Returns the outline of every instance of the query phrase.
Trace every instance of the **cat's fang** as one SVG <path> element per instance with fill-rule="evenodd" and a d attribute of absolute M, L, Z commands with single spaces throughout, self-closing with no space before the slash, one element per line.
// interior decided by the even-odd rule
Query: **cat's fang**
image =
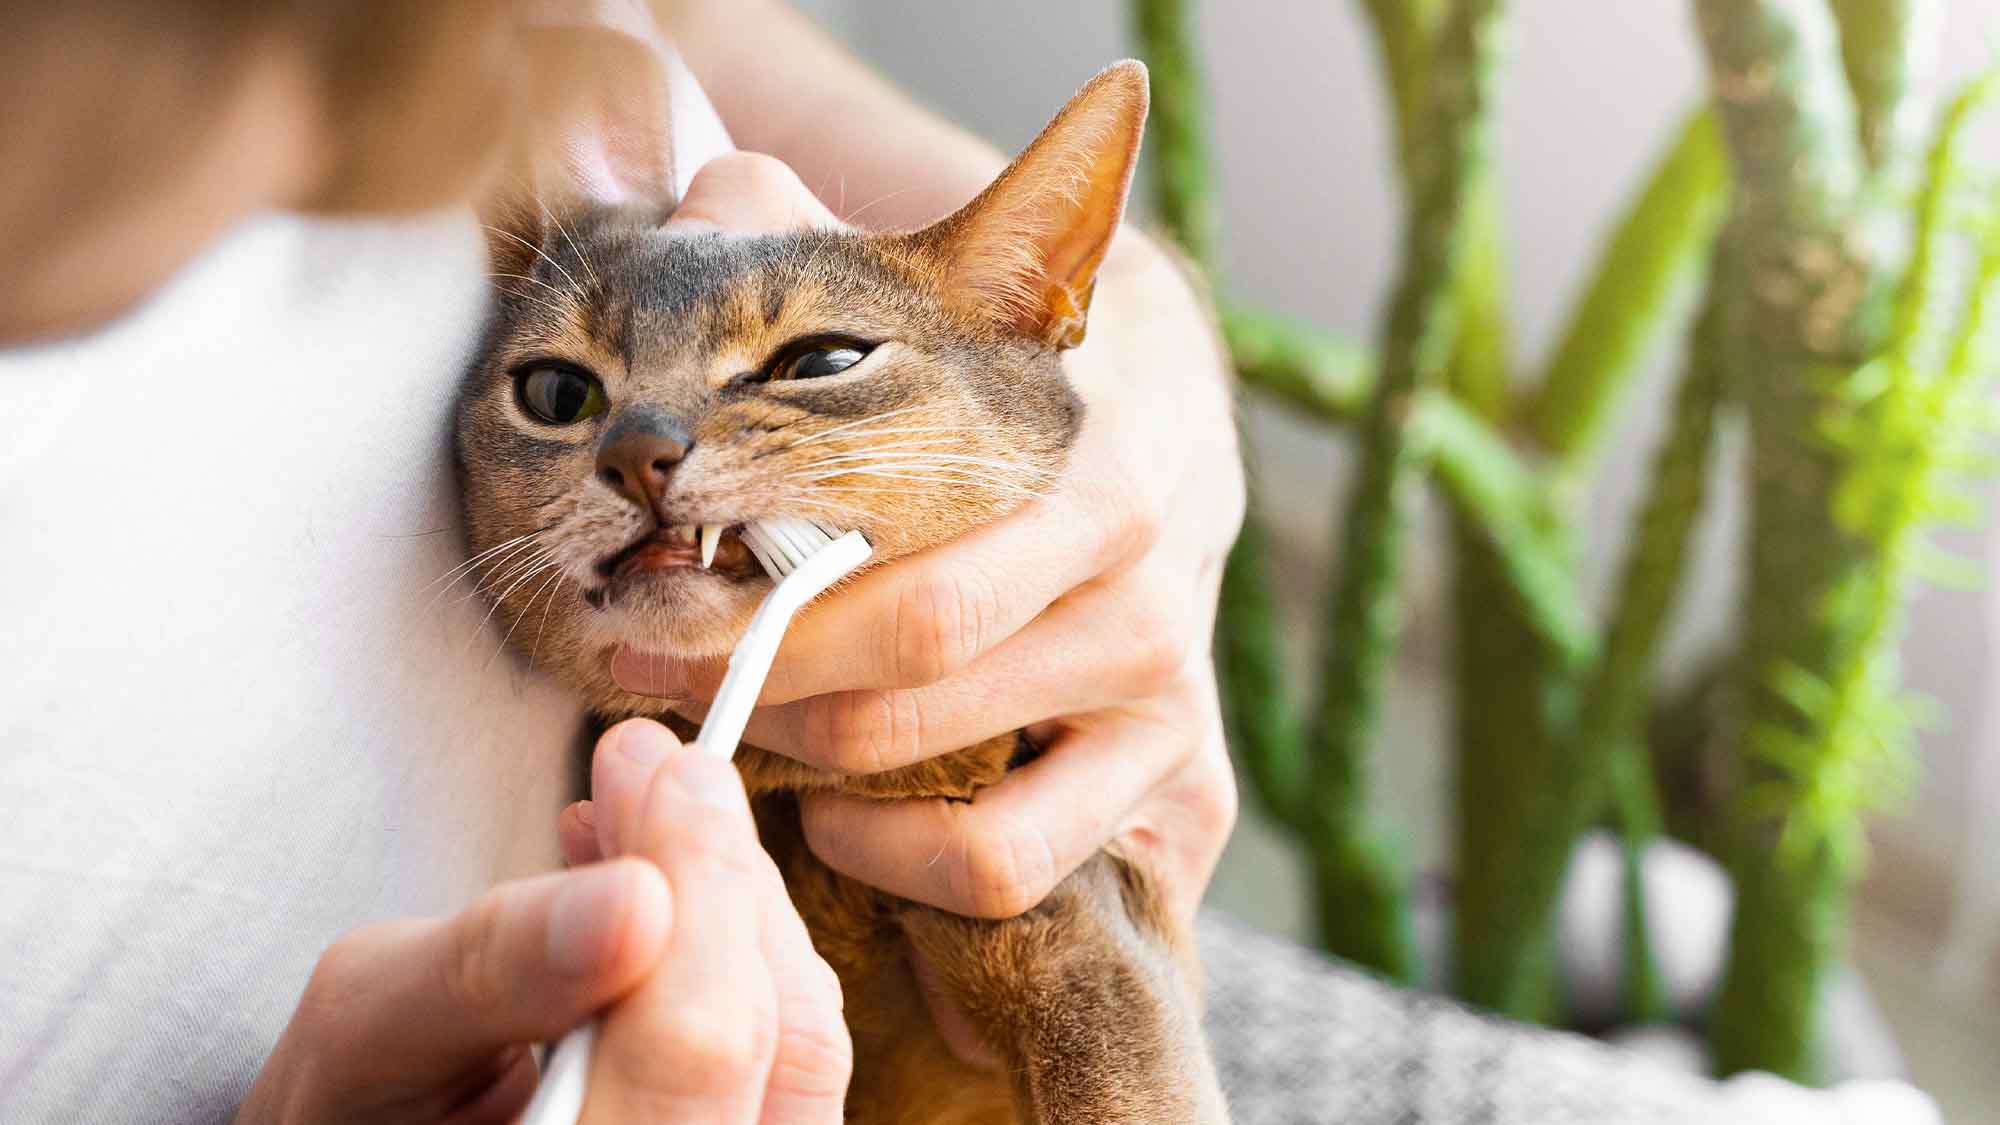
<path fill-rule="evenodd" d="M 700 526 L 699 534 L 701 567 L 706 570 L 711 567 L 725 526 L 717 523 L 705 523 Z"/>

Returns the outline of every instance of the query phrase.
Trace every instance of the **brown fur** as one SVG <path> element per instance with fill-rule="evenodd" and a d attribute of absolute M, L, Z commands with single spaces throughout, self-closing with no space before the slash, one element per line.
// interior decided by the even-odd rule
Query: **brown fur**
<path fill-rule="evenodd" d="M 1056 354 L 1081 339 L 1094 275 L 1120 215 L 1145 110 L 1144 70 L 1126 63 L 1095 78 L 997 182 L 958 214 L 923 232 L 883 236 L 822 232 L 744 239 L 661 235 L 656 215 L 585 209 L 554 219 L 518 205 L 492 239 L 500 305 L 461 406 L 459 445 L 472 547 L 489 555 L 481 569 L 515 644 L 576 686 L 604 716 L 661 715 L 660 701 L 622 693 L 608 676 L 609 655 L 619 645 L 684 657 L 726 653 L 768 587 L 767 578 L 675 571 L 628 581 L 606 579 L 598 564 L 661 525 L 810 515 L 865 532 L 882 561 L 920 551 L 1001 516 L 1050 484 L 1061 470 L 1080 415 Z M 796 794 L 820 789 L 873 798 L 969 798 L 1004 775 L 1018 745 L 1013 734 L 913 765 L 870 775 L 838 775 L 747 746 L 737 754 L 768 847 L 821 954 L 841 978 L 857 1057 L 848 1118 L 893 1123 L 1218 1121 L 1223 1115 L 1198 1027 L 1191 946 L 1144 872 L 1111 852 L 1094 857 L 1026 915 L 996 922 L 963 918 L 888 895 L 832 872 L 803 845 Z M 596 436 L 630 409 L 667 413 L 691 440 L 652 511 L 598 482 L 593 470 Z M 516 400 L 515 377 L 552 360 L 595 374 L 611 407 L 598 419 L 558 428 L 527 418 Z M 880 343 L 848 376 L 742 385 L 785 342 L 828 333 Z M 936 1029 L 909 954 L 913 948 L 1001 1065 L 991 1070 L 959 1060 Z"/>

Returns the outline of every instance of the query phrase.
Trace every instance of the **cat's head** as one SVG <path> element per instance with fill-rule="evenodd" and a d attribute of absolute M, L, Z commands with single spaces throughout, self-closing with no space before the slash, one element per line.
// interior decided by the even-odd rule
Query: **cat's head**
<path fill-rule="evenodd" d="M 1128 61 L 1093 78 L 994 183 L 957 213 L 921 231 L 885 234 L 819 230 L 760 236 L 672 232 L 659 206 L 575 196 L 554 208 L 513 206 L 491 229 L 496 306 L 485 342 L 463 388 L 456 435 L 467 523 L 479 574 L 512 641 L 609 710 L 625 703 L 609 676 L 609 655 L 620 646 L 697 658 L 727 653 L 771 583 L 737 534 L 746 521 L 794 516 L 865 533 L 881 561 L 920 551 L 1003 515 L 1055 483 L 1082 411 L 1064 376 L 1058 354 L 1081 341 L 1096 272 L 1120 219 L 1144 120 L 1145 70 Z M 705 523 L 726 527 L 712 567 L 702 567 L 696 532 Z"/>

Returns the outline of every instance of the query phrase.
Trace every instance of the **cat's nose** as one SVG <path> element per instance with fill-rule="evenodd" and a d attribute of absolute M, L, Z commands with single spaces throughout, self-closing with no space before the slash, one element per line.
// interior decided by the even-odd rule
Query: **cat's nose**
<path fill-rule="evenodd" d="M 693 442 L 684 426 L 674 419 L 648 412 L 619 419 L 604 435 L 600 443 L 596 463 L 597 474 L 603 481 L 640 508 L 651 510 L 664 494 L 670 472 L 686 455 Z"/>

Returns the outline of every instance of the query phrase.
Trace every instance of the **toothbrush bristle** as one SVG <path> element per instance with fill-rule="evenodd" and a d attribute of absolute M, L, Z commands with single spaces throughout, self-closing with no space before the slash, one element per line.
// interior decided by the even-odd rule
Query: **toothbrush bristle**
<path fill-rule="evenodd" d="M 777 519 L 754 522 L 744 527 L 741 537 L 764 568 L 775 579 L 782 579 L 790 574 L 816 553 L 839 536 L 834 529 L 819 521 L 795 519 Z"/>
<path fill-rule="evenodd" d="M 767 573 L 775 578 L 782 577 L 782 573 L 774 562 L 765 547 L 763 535 L 756 524 L 745 526 L 740 537 Z"/>

